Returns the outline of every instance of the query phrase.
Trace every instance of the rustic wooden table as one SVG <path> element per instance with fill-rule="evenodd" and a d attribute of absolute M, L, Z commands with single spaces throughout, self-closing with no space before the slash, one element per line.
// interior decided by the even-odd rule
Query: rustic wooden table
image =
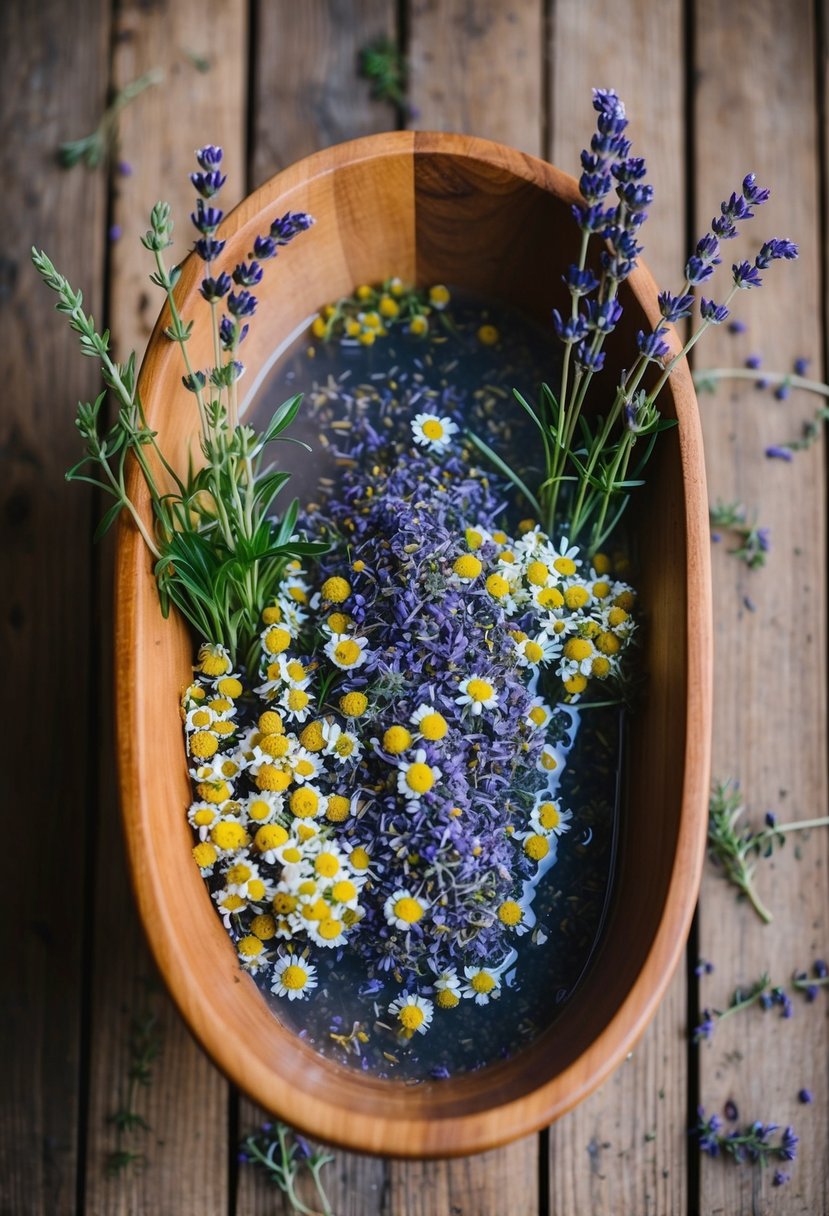
<path fill-rule="evenodd" d="M 239 1136 L 264 1116 L 232 1090 L 195 1046 L 165 996 L 147 986 L 153 974 L 127 886 L 113 776 L 109 637 L 110 552 L 91 543 L 96 503 L 61 477 L 77 453 L 73 402 L 98 390 L 28 262 L 29 245 L 45 246 L 118 336 L 119 350 L 143 349 L 158 307 L 136 239 L 159 192 L 170 198 L 184 230 L 192 148 L 213 141 L 228 148 L 228 194 L 238 198 L 279 168 L 323 146 L 395 125 L 394 110 L 371 99 L 355 68 L 358 49 L 382 35 L 405 42 L 416 125 L 489 136 L 573 169 L 590 128 L 590 86 L 614 86 L 626 100 L 636 146 L 648 156 L 658 200 L 648 224 L 646 257 L 660 284 L 676 286 L 692 234 L 702 232 L 721 199 L 751 169 L 774 190 L 759 228 L 800 241 L 801 261 L 769 272 L 769 287 L 739 300 L 747 334 L 714 333 L 700 358 L 705 365 L 736 365 L 761 348 L 765 365 L 785 370 L 801 355 L 820 378 L 825 338 L 826 0 L 651 0 L 398 0 L 152 0 L 7 0 L 2 7 L 4 242 L 0 257 L 0 304 L 7 373 L 2 405 L 2 647 L 11 668 L 5 686 L 3 844 L 9 855 L 0 887 L 3 973 L 0 1153 L 0 1212 L 5 1216 L 140 1213 L 156 1216 L 241 1216 L 287 1211 L 278 1192 L 236 1157 Z M 765 928 L 708 866 L 687 960 L 635 1053 L 597 1093 L 551 1129 L 496 1153 L 449 1163 L 408 1164 L 340 1155 L 329 1176 L 337 1216 L 491 1216 L 718 1213 L 827 1212 L 828 1002 L 797 1003 L 791 1022 L 755 1009 L 727 1021 L 701 1050 L 688 1043 L 702 1006 L 727 1004 L 734 986 L 769 972 L 782 979 L 828 950 L 827 833 L 816 832 L 765 863 L 760 883 L 776 919 Z M 714 775 L 739 778 L 757 817 L 769 808 L 794 819 L 826 813 L 825 457 L 820 443 L 788 464 L 763 458 L 765 445 L 796 437 L 815 400 L 794 392 L 785 403 L 730 384 L 702 401 L 711 496 L 754 504 L 774 539 L 766 569 L 750 572 L 720 545 L 714 552 L 716 646 Z M 729 1098 L 747 1118 L 795 1124 L 802 1146 L 787 1186 L 773 1188 L 772 1172 L 703 1158 L 686 1133 L 698 1102 L 720 1113 Z M 148 1122 L 146 1167 L 111 1180 L 103 1170 L 126 1072 L 130 1018 L 149 1003 L 159 1014 L 164 1051 L 140 1105 Z M 107 93 L 158 66 L 166 75 L 121 115 L 121 154 L 132 175 L 56 167 L 57 143 L 95 128 Z M 694 975 L 699 956 L 717 964 L 712 975 Z M 815 1091 L 812 1106 L 797 1105 L 804 1084 Z"/>

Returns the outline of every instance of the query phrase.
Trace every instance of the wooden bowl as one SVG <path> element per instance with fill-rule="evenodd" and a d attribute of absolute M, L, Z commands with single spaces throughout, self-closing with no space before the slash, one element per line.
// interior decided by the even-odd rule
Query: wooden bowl
<path fill-rule="evenodd" d="M 510 1059 L 469 1074 L 413 1087 L 349 1071 L 317 1054 L 279 1022 L 243 971 L 192 858 L 186 811 L 190 797 L 178 703 L 192 672 L 192 641 L 180 619 L 162 620 L 148 553 L 128 522 L 120 530 L 117 575 L 117 706 L 121 797 L 131 870 L 140 913 L 157 964 L 186 1023 L 221 1071 L 268 1110 L 311 1136 L 354 1150 L 407 1157 L 441 1157 L 487 1150 L 550 1123 L 594 1090 L 633 1047 L 655 1010 L 683 950 L 697 894 L 706 831 L 711 715 L 711 619 L 707 503 L 699 417 L 690 375 L 681 364 L 661 399 L 663 411 L 680 424 L 661 437 L 634 519 L 642 569 L 637 582 L 646 611 L 647 692 L 631 723 L 625 799 L 612 907 L 595 962 L 551 1030 Z M 575 181 L 544 162 L 490 142 L 454 135 L 403 132 L 360 139 L 316 154 L 279 174 L 244 201 L 223 224 L 226 264 L 242 260 L 273 218 L 289 209 L 310 211 L 318 223 L 270 266 L 244 354 L 251 382 L 280 342 L 328 301 L 394 274 L 420 284 L 444 282 L 514 303 L 545 321 L 562 296 L 561 273 L 575 257 L 576 229 L 569 212 L 577 196 Z M 192 398 L 182 387 L 179 350 L 161 334 L 169 318 L 161 315 L 141 370 L 140 390 L 148 418 L 166 453 L 183 462 L 198 424 Z M 624 287 L 627 331 L 613 336 L 629 343 L 635 328 L 658 321 L 655 284 L 646 269 L 639 268 Z M 185 319 L 207 310 L 197 293 L 202 266 L 192 257 L 185 262 L 176 297 Z M 194 367 L 211 364 L 207 324 L 197 326 L 189 348 Z M 134 475 L 132 489 L 150 515 Z"/>

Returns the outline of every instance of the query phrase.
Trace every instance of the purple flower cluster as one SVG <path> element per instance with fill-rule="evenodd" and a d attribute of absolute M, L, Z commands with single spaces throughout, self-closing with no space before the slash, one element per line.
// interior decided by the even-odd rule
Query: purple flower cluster
<path fill-rule="evenodd" d="M 796 1159 L 799 1139 L 791 1126 L 784 1127 L 779 1144 L 771 1144 L 770 1137 L 780 1129 L 778 1124 L 755 1121 L 741 1129 L 723 1132 L 723 1121 L 715 1113 L 707 1117 L 703 1107 L 699 1107 L 697 1123 L 690 1133 L 697 1137 L 701 1151 L 712 1157 L 728 1156 L 737 1163 L 750 1162 L 766 1166 L 770 1159 L 791 1161 Z M 775 1185 L 781 1185 L 789 1176 L 783 1175 L 779 1183 L 775 1174 Z"/>
<path fill-rule="evenodd" d="M 201 295 L 213 306 L 227 297 L 227 313 L 220 319 L 219 328 L 221 344 L 226 351 L 234 353 L 249 331 L 248 319 L 256 312 L 257 299 L 250 289 L 262 281 L 263 269 L 260 263 L 276 256 L 279 248 L 289 243 L 295 236 L 309 228 L 314 221 L 308 214 L 290 212 L 273 220 L 268 234 L 256 238 L 249 262 L 237 264 L 231 275 L 224 272 L 213 276 L 210 265 L 223 253 L 226 242 L 217 238 L 216 234 L 225 212 L 208 202 L 216 196 L 227 179 L 219 169 L 224 155 L 220 147 L 208 145 L 195 152 L 199 170 L 189 176 L 198 194 L 195 210 L 190 217 L 199 234 L 193 249 L 207 265 L 207 273 L 200 286 Z M 227 365 L 235 370 L 242 366 L 232 361 Z"/>
<path fill-rule="evenodd" d="M 531 696 L 518 668 L 505 614 L 483 587 L 460 584 L 452 572 L 453 561 L 468 551 L 463 539 L 467 522 L 493 528 L 504 504 L 498 479 L 469 470 L 456 455 L 399 454 L 364 420 L 348 456 L 358 465 L 344 475 L 323 516 L 311 516 L 307 524 L 317 536 L 348 537 L 348 568 L 341 545 L 320 562 L 319 581 L 347 574 L 352 590 L 346 607 L 359 631 L 369 638 L 371 658 L 336 691 L 364 690 L 370 705 L 368 724 L 360 723 L 366 747 L 352 779 L 361 809 L 343 830 L 372 857 L 373 889 L 359 933 L 359 950 L 380 970 L 391 969 L 407 978 L 422 972 L 426 963 L 439 971 L 462 963 L 499 963 L 509 950 L 496 910 L 506 898 L 520 898 L 521 884 L 536 869 L 512 835 L 526 825 L 535 792 L 546 783 L 536 764 L 545 739 L 527 723 Z M 415 734 L 412 715 L 426 704 L 443 716 L 449 729 L 439 741 L 417 740 L 421 761 L 442 773 L 439 782 L 419 799 L 403 804 L 396 782 L 400 757 L 385 750 L 386 731 L 401 726 Z M 419 893 L 429 905 L 428 916 L 403 930 L 388 923 L 382 912 L 387 898 L 402 887 Z M 458 702 L 460 682 L 473 674 L 489 682 L 497 695 L 497 707 L 476 716 Z"/>

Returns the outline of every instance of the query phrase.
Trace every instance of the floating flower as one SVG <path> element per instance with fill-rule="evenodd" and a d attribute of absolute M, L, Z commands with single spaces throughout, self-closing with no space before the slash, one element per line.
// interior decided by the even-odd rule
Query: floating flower
<path fill-rule="evenodd" d="M 454 967 L 439 972 L 434 984 L 435 994 L 435 1002 L 440 1008 L 447 1009 L 456 1007 L 460 1003 L 461 995 L 461 982 Z"/>
<path fill-rule="evenodd" d="M 570 822 L 572 818 L 572 811 L 559 809 L 559 805 L 548 799 L 542 799 L 537 801 L 531 816 L 530 825 L 536 832 L 558 836 L 570 830 Z"/>
<path fill-rule="evenodd" d="M 397 787 L 400 793 L 408 800 L 417 800 L 430 791 L 433 787 L 442 777 L 442 770 L 438 767 L 427 763 L 427 752 L 423 749 L 417 749 L 413 761 L 401 765 L 398 772 Z"/>
<path fill-rule="evenodd" d="M 388 1007 L 389 1012 L 395 1015 L 405 1035 L 411 1036 L 415 1033 L 426 1033 L 431 1023 L 433 1015 L 433 1005 L 431 1001 L 416 994 L 404 994 L 392 1001 Z"/>
<path fill-rule="evenodd" d="M 394 927 L 406 930 L 410 929 L 422 919 L 428 909 L 423 901 L 404 889 L 397 889 L 385 901 L 383 911 L 387 922 Z"/>
<path fill-rule="evenodd" d="M 461 991 L 461 997 L 473 999 L 476 1004 L 483 1005 L 500 996 L 501 988 L 500 977 L 494 972 L 484 967 L 465 967 L 464 972 L 467 981 Z"/>
<path fill-rule="evenodd" d="M 291 953 L 280 957 L 274 967 L 271 990 L 274 994 L 282 997 L 287 996 L 289 1000 L 305 999 L 317 985 L 316 968 L 302 956 Z"/>
<path fill-rule="evenodd" d="M 412 435 L 416 443 L 432 451 L 443 452 L 449 445 L 453 436 L 460 430 L 450 417 L 441 417 L 435 414 L 427 413 L 420 413 L 415 416 L 411 424 Z"/>
<path fill-rule="evenodd" d="M 345 670 L 355 670 L 364 664 L 369 656 L 365 653 L 369 640 L 364 637 L 359 638 L 342 634 L 333 634 L 325 647 L 325 653 L 338 668 Z"/>

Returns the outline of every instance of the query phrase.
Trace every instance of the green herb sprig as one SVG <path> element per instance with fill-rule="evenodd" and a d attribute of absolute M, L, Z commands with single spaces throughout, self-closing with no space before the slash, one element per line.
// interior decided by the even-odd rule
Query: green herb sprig
<path fill-rule="evenodd" d="M 281 1122 L 267 1122 L 244 1139 L 239 1159 L 260 1166 L 267 1174 L 271 1182 L 284 1193 L 293 1212 L 306 1216 L 317 1216 L 316 1210 L 307 1206 L 297 1194 L 297 1183 L 305 1170 L 311 1176 L 320 1204 L 321 1216 L 334 1216 L 321 1179 L 322 1170 L 335 1160 L 333 1154 L 319 1147 L 313 1148 L 305 1139 Z"/>
<path fill-rule="evenodd" d="M 780 824 L 770 812 L 766 818 L 766 826 L 757 832 L 739 822 L 745 811 L 743 800 L 736 783 L 727 781 L 714 783 L 709 803 L 708 850 L 710 859 L 720 867 L 724 878 L 737 888 L 749 901 L 757 914 L 764 923 L 771 923 L 773 916 L 761 901 L 754 885 L 754 876 L 757 860 L 762 857 L 768 858 L 776 848 L 784 845 L 788 833 L 829 825 L 829 816 Z"/>
<path fill-rule="evenodd" d="M 387 38 L 382 37 L 362 49 L 359 54 L 358 67 L 359 75 L 371 83 L 371 98 L 394 105 L 401 113 L 407 112 L 407 66 L 405 57 L 395 42 Z"/>
<path fill-rule="evenodd" d="M 126 1139 L 137 1131 L 148 1132 L 151 1126 L 136 1108 L 138 1095 L 142 1089 L 150 1088 L 153 1078 L 153 1067 L 163 1049 L 160 1023 L 156 1011 L 148 1007 L 131 1018 L 129 1040 L 129 1062 L 126 1077 L 126 1090 L 123 1102 L 115 1112 L 108 1117 L 108 1122 L 114 1126 L 116 1133 L 116 1147 L 106 1158 L 105 1170 L 108 1175 L 117 1176 L 127 1170 L 142 1167 L 146 1162 L 146 1154 L 127 1146 Z"/>
<path fill-rule="evenodd" d="M 58 160 L 62 167 L 70 168 L 82 162 L 89 168 L 96 168 L 105 162 L 112 152 L 117 142 L 119 116 L 125 107 L 146 90 L 162 83 L 165 74 L 161 68 L 154 68 L 128 84 L 116 94 L 103 113 L 98 125 L 93 132 L 78 139 L 63 142 L 58 148 Z"/>
<path fill-rule="evenodd" d="M 747 509 L 738 502 L 724 503 L 719 500 L 710 510 L 709 516 L 712 527 L 726 530 L 733 534 L 738 542 L 737 547 L 727 551 L 752 570 L 761 568 L 765 565 L 770 545 L 769 528 L 757 524 L 756 519 L 749 523 Z"/>

